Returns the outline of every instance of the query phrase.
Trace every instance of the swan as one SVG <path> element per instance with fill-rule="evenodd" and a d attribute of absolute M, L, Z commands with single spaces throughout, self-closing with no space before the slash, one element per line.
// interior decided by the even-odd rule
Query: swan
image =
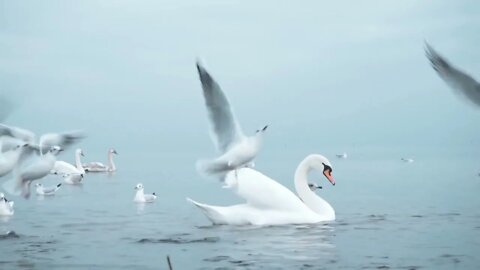
<path fill-rule="evenodd" d="M 294 180 L 295 187 L 298 197 L 291 191 L 274 180 L 255 170 L 250 168 L 242 168 L 238 169 L 236 178 L 234 172 L 230 171 L 226 176 L 225 181 L 229 188 L 233 190 L 239 196 L 246 200 L 247 203 L 229 206 L 213 206 L 197 202 L 189 198 L 186 199 L 191 202 L 203 211 L 209 220 L 214 224 L 245 225 L 273 225 L 292 224 L 315 223 L 335 220 L 335 211 L 329 203 L 314 193 L 309 187 L 307 179 L 309 172 L 313 170 L 321 171 L 330 183 L 335 185 L 335 181 L 332 175 L 332 168 L 331 164 L 327 158 L 318 154 L 311 154 L 304 159 L 298 166 L 295 173 Z"/>
<path fill-rule="evenodd" d="M 59 189 L 62 184 L 60 183 L 55 186 L 48 187 L 44 187 L 42 183 L 36 183 L 36 193 L 39 195 L 54 195 L 58 189 Z"/>
<path fill-rule="evenodd" d="M 14 203 L 13 201 L 10 201 L 6 199 L 4 194 L 2 193 L 0 193 L 0 216 L 12 216 L 14 213 L 13 207 Z"/>
<path fill-rule="evenodd" d="M 56 161 L 55 165 L 51 172 L 53 174 L 61 174 L 59 175 L 68 174 L 76 174 L 83 175 L 85 172 L 81 162 L 81 156 L 84 156 L 82 149 L 77 148 L 75 152 L 75 166 L 67 162 L 63 161 Z"/>
<path fill-rule="evenodd" d="M 461 95 L 471 102 L 473 104 L 480 107 L 480 83 L 475 80 L 472 76 L 450 64 L 445 58 L 440 55 L 426 42 L 425 51 L 426 55 L 430 62 L 433 68 L 437 73 L 444 81 L 448 85 L 453 89 L 456 90 L 456 93 Z"/>
<path fill-rule="evenodd" d="M 157 198 L 156 194 L 155 193 L 149 194 L 144 194 L 144 188 L 143 184 L 140 183 L 136 185 L 135 188 L 137 191 L 136 193 L 133 201 L 137 203 L 150 203 L 154 202 Z"/>
<path fill-rule="evenodd" d="M 268 125 L 259 130 L 252 136 L 245 136 L 240 126 L 233 113 L 233 111 L 226 96 L 223 92 L 219 85 L 202 65 L 197 60 L 196 64 L 202 86 L 204 99 L 212 129 L 212 133 L 215 145 L 220 154 L 220 156 L 212 160 L 198 160 L 196 166 L 198 171 L 207 175 L 224 174 L 232 170 L 252 164 L 261 147 L 263 135 L 266 130 Z"/>
<path fill-rule="evenodd" d="M 82 164 L 82 166 L 86 172 L 112 172 L 116 171 L 116 167 L 115 164 L 113 160 L 113 156 L 118 154 L 115 149 L 111 148 L 108 152 L 108 166 L 100 162 L 94 162 L 86 163 Z"/>

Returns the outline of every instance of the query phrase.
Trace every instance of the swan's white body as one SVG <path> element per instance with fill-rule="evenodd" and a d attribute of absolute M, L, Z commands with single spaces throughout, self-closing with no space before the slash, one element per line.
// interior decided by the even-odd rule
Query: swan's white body
<path fill-rule="evenodd" d="M 62 183 L 60 183 L 55 186 L 48 187 L 44 187 L 41 183 L 37 183 L 36 186 L 36 193 L 39 195 L 45 195 L 47 196 L 54 195 L 59 188 L 60 188 L 61 184 Z"/>
<path fill-rule="evenodd" d="M 307 178 L 309 171 L 313 169 L 322 170 L 327 170 L 323 166 L 327 165 L 331 169 L 328 159 L 320 155 L 310 155 L 301 162 L 296 171 L 294 182 L 298 197 L 288 189 L 274 180 L 255 170 L 248 168 L 242 168 L 237 170 L 237 177 L 232 171 L 226 175 L 225 184 L 239 196 L 245 199 L 246 203 L 226 207 L 222 206 L 214 206 L 200 203 L 187 199 L 200 208 L 207 217 L 215 224 L 245 225 L 249 224 L 254 225 L 270 225 L 293 224 L 314 223 L 326 221 L 331 221 L 335 219 L 335 211 L 328 202 L 318 196 L 309 188 Z M 334 184 L 333 178 L 329 175 L 329 180 Z"/>
<path fill-rule="evenodd" d="M 7 201 L 5 198 L 3 193 L 0 193 L 0 216 L 12 216 L 14 213 L 13 207 L 14 203 L 13 201 Z"/>
<path fill-rule="evenodd" d="M 109 149 L 108 154 L 108 165 L 106 165 L 100 162 L 94 162 L 86 163 L 82 164 L 82 166 L 86 172 L 112 172 L 116 171 L 116 167 L 113 158 L 114 154 L 118 154 L 117 153 L 115 149 Z"/>
<path fill-rule="evenodd" d="M 150 203 L 154 202 L 157 198 L 158 197 L 154 194 L 156 193 L 149 194 L 145 194 L 143 185 L 140 183 L 134 188 L 138 191 L 136 193 L 133 201 L 137 203 Z"/>

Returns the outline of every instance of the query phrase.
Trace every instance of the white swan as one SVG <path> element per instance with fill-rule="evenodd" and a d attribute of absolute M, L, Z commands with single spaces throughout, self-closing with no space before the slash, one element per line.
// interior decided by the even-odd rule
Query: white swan
<path fill-rule="evenodd" d="M 335 212 L 329 203 L 314 193 L 309 187 L 307 179 L 308 175 L 311 170 L 317 170 L 322 171 L 325 177 L 335 186 L 335 181 L 331 175 L 332 169 L 330 162 L 323 155 L 313 154 L 306 157 L 299 165 L 296 170 L 294 181 L 298 197 L 288 189 L 274 180 L 253 169 L 247 168 L 242 168 L 237 171 L 237 178 L 234 172 L 229 172 L 226 177 L 226 184 L 240 196 L 246 200 L 246 204 L 240 204 L 226 207 L 222 206 L 213 206 L 196 202 L 188 198 L 186 198 L 200 208 L 207 217 L 215 224 L 246 225 L 246 224 L 257 225 L 272 225 L 291 224 L 314 223 L 325 221 L 331 221 L 335 219 Z"/>
<path fill-rule="evenodd" d="M 116 168 L 115 164 L 113 160 L 113 156 L 118 154 L 115 149 L 111 148 L 108 152 L 108 166 L 100 162 L 93 162 L 81 164 L 86 172 L 112 172 L 116 171 Z"/>
<path fill-rule="evenodd" d="M 238 122 L 235 117 L 232 109 L 227 98 L 218 84 L 208 72 L 208 71 L 197 62 L 197 68 L 202 86 L 206 106 L 214 137 L 214 142 L 221 155 L 215 159 L 211 160 L 199 160 L 196 165 L 198 170 L 203 173 L 208 175 L 215 174 L 224 174 L 231 170 L 235 170 L 252 162 L 260 150 L 262 141 L 262 137 L 268 126 L 266 126 L 256 132 L 256 134 L 248 137 L 244 135 Z"/>
<path fill-rule="evenodd" d="M 137 203 L 150 203 L 154 202 L 157 198 L 158 197 L 154 194 L 156 193 L 148 194 L 144 194 L 144 188 L 143 184 L 140 183 L 136 185 L 135 188 L 137 191 L 136 193 L 133 201 Z"/>
<path fill-rule="evenodd" d="M 67 162 L 63 161 L 56 161 L 55 165 L 51 172 L 53 174 L 61 174 L 59 175 L 68 174 L 76 174 L 83 175 L 85 172 L 81 162 L 81 156 L 84 156 L 82 149 L 77 148 L 75 152 L 75 166 Z"/>
<path fill-rule="evenodd" d="M 10 201 L 6 199 L 3 193 L 0 193 L 0 216 L 12 216 L 14 213 L 13 207 L 14 203 L 13 201 Z"/>
<path fill-rule="evenodd" d="M 75 166 L 67 162 L 63 161 L 56 161 L 50 173 L 62 176 L 64 178 L 64 182 L 68 184 L 76 184 L 80 183 L 83 179 L 84 173 L 84 169 L 80 170 Z"/>

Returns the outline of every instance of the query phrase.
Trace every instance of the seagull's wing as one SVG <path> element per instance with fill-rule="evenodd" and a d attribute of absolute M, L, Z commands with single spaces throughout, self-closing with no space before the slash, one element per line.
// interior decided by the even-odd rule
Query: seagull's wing
<path fill-rule="evenodd" d="M 0 136 L 9 136 L 20 139 L 27 142 L 31 142 L 35 138 L 35 134 L 32 132 L 28 130 L 16 127 L 10 126 L 4 124 L 0 124 Z"/>
<path fill-rule="evenodd" d="M 49 193 L 53 193 L 55 192 L 57 188 L 56 186 L 51 186 L 53 187 L 49 187 L 43 188 L 43 192 L 48 194 Z"/>
<path fill-rule="evenodd" d="M 71 131 L 70 132 L 58 133 L 51 133 L 43 134 L 40 138 L 40 148 L 41 146 L 43 152 L 47 151 L 50 147 L 55 146 L 59 146 L 62 148 L 66 148 L 78 142 L 82 139 L 86 137 L 83 131 Z"/>
<path fill-rule="evenodd" d="M 206 105 L 211 124 L 213 129 L 214 141 L 218 150 L 223 153 L 227 151 L 234 143 L 242 139 L 244 136 L 240 127 L 236 120 L 227 98 L 218 84 L 201 64 L 197 62 L 197 68 L 202 86 Z"/>
<path fill-rule="evenodd" d="M 431 64 L 434 69 L 445 82 L 452 88 L 456 90 L 463 95 L 469 100 L 478 106 L 480 106 L 480 84 L 472 77 L 466 73 L 458 69 L 449 63 L 446 59 L 441 56 L 426 42 L 426 46 L 425 50 L 427 58 L 430 60 Z"/>

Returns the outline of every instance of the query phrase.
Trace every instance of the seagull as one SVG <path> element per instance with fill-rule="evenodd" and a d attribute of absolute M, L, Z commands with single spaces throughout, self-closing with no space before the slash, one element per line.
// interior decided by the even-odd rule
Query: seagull
<path fill-rule="evenodd" d="M 255 135 L 248 137 L 244 135 L 240 126 L 235 117 L 229 102 L 219 85 L 201 64 L 197 62 L 197 68 L 202 86 L 205 103 L 213 131 L 212 133 L 215 145 L 220 155 L 220 156 L 212 160 L 199 160 L 196 165 L 198 171 L 206 175 L 225 174 L 229 171 L 244 167 L 253 165 L 253 161 L 260 149 L 264 133 L 267 129 L 268 125 L 258 130 Z"/>
<path fill-rule="evenodd" d="M 343 154 L 336 154 L 337 158 L 346 159 L 347 157 L 347 153 L 344 152 Z"/>
<path fill-rule="evenodd" d="M 39 195 L 54 195 L 58 189 L 59 189 L 62 184 L 60 183 L 55 186 L 48 187 L 44 187 L 42 183 L 36 183 L 36 193 Z"/>
<path fill-rule="evenodd" d="M 150 203 L 154 202 L 157 198 L 156 194 L 155 193 L 149 194 L 144 194 L 144 188 L 143 184 L 140 183 L 136 185 L 135 188 L 137 191 L 136 193 L 133 201 L 139 203 Z"/>
<path fill-rule="evenodd" d="M 48 175 L 55 165 L 56 157 L 63 150 L 58 146 L 53 146 L 48 152 L 43 155 L 37 156 L 35 160 L 30 164 L 24 168 L 18 168 L 16 172 L 14 169 L 14 178 L 6 182 L 3 186 L 6 190 L 13 194 L 17 194 L 20 189 L 21 191 L 21 195 L 25 198 L 29 198 L 30 194 L 30 187 L 31 183 L 35 180 L 40 179 Z"/>
<path fill-rule="evenodd" d="M 28 144 L 24 143 L 20 145 L 18 145 L 14 148 L 5 152 L 0 152 L 0 177 L 2 177 L 6 175 L 12 171 L 20 160 L 25 148 L 29 146 Z"/>
<path fill-rule="evenodd" d="M 13 201 L 10 201 L 6 199 L 4 193 L 0 193 L 0 216 L 12 216 L 14 213 L 13 207 L 14 203 Z"/>
<path fill-rule="evenodd" d="M 401 160 L 407 163 L 411 163 L 415 161 L 411 158 L 401 158 Z"/>
<path fill-rule="evenodd" d="M 65 149 L 77 142 L 86 137 L 82 131 L 72 131 L 60 133 L 48 133 L 41 135 L 37 144 L 36 139 L 36 135 L 31 131 L 18 127 L 8 126 L 4 124 L 0 124 L 0 136 L 9 136 L 20 140 L 33 146 L 36 146 L 40 148 L 40 154 L 43 154 L 49 150 L 52 146 L 58 146 Z M 4 148 L 8 146 L 2 146 Z"/>
<path fill-rule="evenodd" d="M 451 88 L 455 90 L 457 94 L 461 94 L 463 96 L 473 104 L 480 107 L 480 83 L 475 80 L 472 76 L 450 64 L 447 60 L 440 55 L 427 43 L 426 44 L 425 53 L 431 64 L 433 68 L 437 73 Z"/>

